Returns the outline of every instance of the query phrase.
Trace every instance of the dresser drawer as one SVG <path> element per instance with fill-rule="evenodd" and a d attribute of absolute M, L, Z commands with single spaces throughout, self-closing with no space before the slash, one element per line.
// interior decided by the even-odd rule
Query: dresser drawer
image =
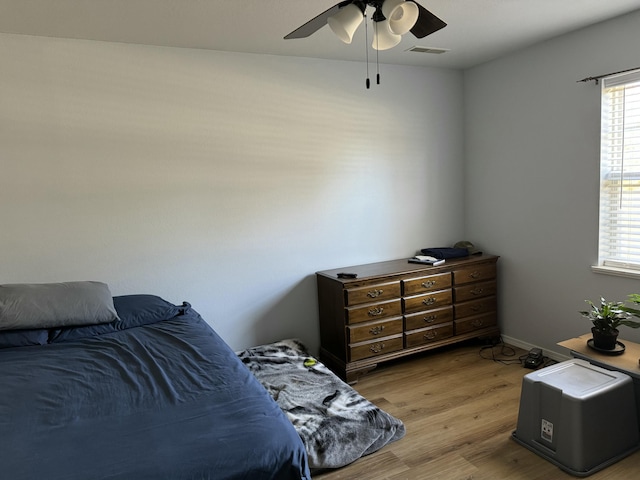
<path fill-rule="evenodd" d="M 497 317 L 495 312 L 469 317 L 467 317 L 461 320 L 455 320 L 455 334 L 458 335 L 497 325 Z"/>
<path fill-rule="evenodd" d="M 474 282 L 482 281 L 496 278 L 496 264 L 489 264 L 487 265 L 483 265 L 456 270 L 453 273 L 454 284 L 459 285 Z"/>
<path fill-rule="evenodd" d="M 444 324 L 419 330 L 406 333 L 405 336 L 405 340 L 406 348 L 409 348 L 417 346 L 436 342 L 453 336 L 454 329 L 453 322 Z"/>
<path fill-rule="evenodd" d="M 440 308 L 406 315 L 405 316 L 405 330 L 411 330 L 428 327 L 452 321 L 453 319 L 453 307 L 449 306 Z"/>
<path fill-rule="evenodd" d="M 350 346 L 350 361 L 355 361 L 377 356 L 397 351 L 402 350 L 403 346 L 403 339 L 401 334 L 400 336 L 389 338 L 381 339 L 378 341 L 371 342 Z"/>
<path fill-rule="evenodd" d="M 456 319 L 476 315 L 497 311 L 497 301 L 496 296 L 490 296 L 478 300 L 470 301 L 458 304 L 455 305 L 455 315 Z"/>
<path fill-rule="evenodd" d="M 454 289 L 455 293 L 455 299 L 456 303 L 463 302 L 479 298 L 496 295 L 497 285 L 495 281 L 491 281 L 487 282 L 483 282 L 466 285 L 461 287 L 457 287 Z"/>
<path fill-rule="evenodd" d="M 428 292 L 446 289 L 450 288 L 452 283 L 451 276 L 451 272 L 426 276 L 414 279 L 403 280 L 403 296 L 410 296 Z"/>
<path fill-rule="evenodd" d="M 429 310 L 437 307 L 449 305 L 452 303 L 452 290 L 443 290 L 441 291 L 431 292 L 426 294 L 403 298 L 404 310 L 405 313 L 413 313 L 426 310 Z"/>
<path fill-rule="evenodd" d="M 345 309 L 346 313 L 346 319 L 348 324 L 358 323 L 367 321 L 393 317 L 402 315 L 402 308 L 400 299 L 384 302 L 374 303 L 356 307 L 348 307 Z"/>
<path fill-rule="evenodd" d="M 392 335 L 403 333 L 403 324 L 401 316 L 396 318 L 388 320 L 368 323 L 366 324 L 356 324 L 356 326 L 348 326 L 347 329 L 349 337 L 349 343 L 355 343 L 372 340 Z"/>
<path fill-rule="evenodd" d="M 350 306 L 397 298 L 401 297 L 401 292 L 400 281 L 394 282 L 355 288 L 345 290 L 345 305 Z"/>

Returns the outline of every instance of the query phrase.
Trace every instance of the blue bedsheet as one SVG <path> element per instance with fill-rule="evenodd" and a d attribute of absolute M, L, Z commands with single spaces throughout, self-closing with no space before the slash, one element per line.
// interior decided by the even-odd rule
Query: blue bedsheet
<path fill-rule="evenodd" d="M 0 349 L 0 478 L 15 480 L 177 479 L 310 479 L 304 447 L 298 435 L 278 406 L 227 345 L 194 310 L 187 308 L 185 313 L 166 320 L 99 334 L 76 332 L 65 337 L 64 332 L 49 332 L 51 344 Z"/>

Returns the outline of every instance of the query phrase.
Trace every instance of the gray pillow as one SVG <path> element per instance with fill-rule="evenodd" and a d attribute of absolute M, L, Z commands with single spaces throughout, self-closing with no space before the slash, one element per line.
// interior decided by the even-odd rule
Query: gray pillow
<path fill-rule="evenodd" d="M 42 284 L 10 284 L 0 285 L 0 330 L 47 328 L 107 323 L 118 320 L 111 293 L 107 284 L 93 281 L 54 283 Z"/>

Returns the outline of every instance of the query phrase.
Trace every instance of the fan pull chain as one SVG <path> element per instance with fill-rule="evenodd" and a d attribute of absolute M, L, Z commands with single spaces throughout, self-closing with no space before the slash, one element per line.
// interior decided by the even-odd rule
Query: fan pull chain
<path fill-rule="evenodd" d="M 373 23 L 375 31 L 375 40 L 376 44 L 375 48 L 376 52 L 376 68 L 377 72 L 376 77 L 376 82 L 379 86 L 380 82 L 379 63 L 379 44 L 378 27 L 378 23 L 380 22 L 375 21 L 375 13 L 374 15 L 374 19 Z M 367 41 L 367 46 L 368 44 L 368 39 Z M 367 88 L 369 88 L 368 85 Z M 367 51 L 368 53 L 368 48 Z"/>
<path fill-rule="evenodd" d="M 366 88 L 368 89 L 370 88 L 369 69 L 368 47 L 368 24 L 366 16 L 366 12 L 364 13 L 365 33 L 365 41 L 366 63 Z"/>
<path fill-rule="evenodd" d="M 377 83 L 379 86 L 380 82 L 380 78 L 379 63 L 379 51 L 380 50 L 376 49 L 376 59 L 377 77 Z"/>

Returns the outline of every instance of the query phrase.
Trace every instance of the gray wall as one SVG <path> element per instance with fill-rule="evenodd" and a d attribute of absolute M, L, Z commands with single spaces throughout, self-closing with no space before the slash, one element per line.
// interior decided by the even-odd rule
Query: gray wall
<path fill-rule="evenodd" d="M 45 38 L 0 34 L 0 283 L 62 281 L 92 279 L 107 282 L 115 295 L 152 292 L 174 302 L 189 301 L 235 349 L 295 336 L 315 351 L 318 341 L 315 271 L 408 256 L 421 247 L 449 245 L 460 239 L 464 230 L 462 72 L 426 68 L 381 66 L 382 85 L 364 89 L 365 64 Z"/>
<path fill-rule="evenodd" d="M 444 246 L 466 237 L 487 251 L 500 255 L 500 323 L 506 339 L 566 354 L 555 342 L 589 331 L 589 324 L 577 314 L 587 298 L 623 299 L 630 292 L 640 292 L 639 280 L 592 273 L 597 254 L 599 122 L 599 87 L 575 81 L 590 75 L 638 66 L 640 12 L 549 41 L 463 72 L 382 65 L 383 84 L 364 90 L 364 64 L 6 35 L 0 35 L 0 248 L 1 256 L 0 283 L 94 279 L 108 282 L 114 294 L 155 293 L 175 302 L 189 300 L 235 349 L 297 335 L 314 350 L 318 343 L 314 271 L 407 256 L 423 246 Z M 640 341 L 639 332 L 626 329 L 622 336 Z"/>
<path fill-rule="evenodd" d="M 502 329 L 506 337 L 562 353 L 567 351 L 555 345 L 559 341 L 588 332 L 591 324 L 576 313 L 586 308 L 585 299 L 598 300 L 602 294 L 609 300 L 624 300 L 628 294 L 640 292 L 640 282 L 636 279 L 597 274 L 589 268 L 597 262 L 600 86 L 575 82 L 579 79 L 640 66 L 640 11 L 629 15 L 563 36 L 469 70 L 465 72 L 465 153 L 466 229 L 469 237 L 501 255 L 500 313 Z M 640 332 L 623 327 L 621 337 L 639 341 Z"/>

